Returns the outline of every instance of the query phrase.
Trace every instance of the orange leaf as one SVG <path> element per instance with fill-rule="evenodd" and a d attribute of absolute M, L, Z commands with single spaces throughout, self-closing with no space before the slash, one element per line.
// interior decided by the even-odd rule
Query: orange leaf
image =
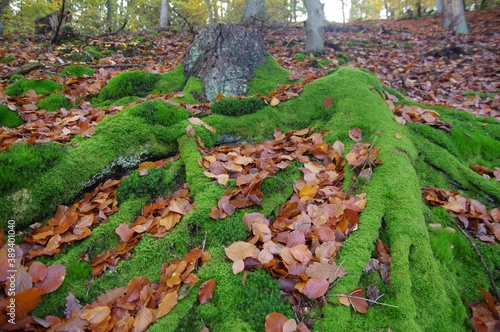
<path fill-rule="evenodd" d="M 216 283 L 215 279 L 209 279 L 202 284 L 199 289 L 198 301 L 202 304 L 203 304 L 212 299 L 216 284 Z"/>
<path fill-rule="evenodd" d="M 319 189 L 318 185 L 308 183 L 300 190 L 299 195 L 301 198 L 312 199 L 315 197 Z"/>
<path fill-rule="evenodd" d="M 157 319 L 167 314 L 174 308 L 178 301 L 178 293 L 176 292 L 172 292 L 167 294 L 166 295 L 159 304 L 156 316 Z"/>
<path fill-rule="evenodd" d="M 149 308 L 145 307 L 143 307 L 137 314 L 133 325 L 132 332 L 140 332 L 145 331 L 148 326 L 154 321 L 154 317 L 153 310 Z"/>
<path fill-rule="evenodd" d="M 20 319 L 26 317 L 32 310 L 36 308 L 41 298 L 41 294 L 39 290 L 35 288 L 31 288 L 16 294 L 13 298 L 9 298 L 9 301 L 13 301 L 10 299 L 15 299 L 16 319 Z"/>
<path fill-rule="evenodd" d="M 107 306 L 99 306 L 89 309 L 85 308 L 79 313 L 79 317 L 82 319 L 86 320 L 91 324 L 98 324 L 103 322 L 110 314 L 111 313 L 111 309 Z"/>

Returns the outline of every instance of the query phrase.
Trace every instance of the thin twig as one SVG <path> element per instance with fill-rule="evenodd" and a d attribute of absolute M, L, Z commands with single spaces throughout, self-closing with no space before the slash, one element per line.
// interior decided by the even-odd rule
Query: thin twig
<path fill-rule="evenodd" d="M 359 173 L 360 174 L 363 172 L 366 167 L 367 164 L 369 163 L 370 153 L 371 152 L 376 141 L 378 137 L 376 134 L 373 140 L 369 149 L 368 148 L 368 153 L 364 163 Z M 352 191 L 357 184 L 359 180 L 360 176 L 358 175 L 355 181 L 351 186 L 349 190 L 348 195 L 351 195 Z"/>
<path fill-rule="evenodd" d="M 500 293 L 496 285 L 495 280 L 491 271 L 487 265 L 482 255 L 478 249 L 477 249 L 476 245 L 471 237 L 458 223 L 455 219 L 456 218 L 452 218 L 452 221 L 454 224 L 461 232 L 466 238 L 469 242 L 483 265 L 487 273 L 496 298 L 500 301 Z"/>
<path fill-rule="evenodd" d="M 392 305 L 385 303 L 379 302 L 375 300 L 365 299 L 367 298 L 355 296 L 342 294 L 330 294 L 332 295 L 328 295 L 328 297 L 336 296 L 337 297 L 343 297 L 357 299 L 361 300 L 365 300 L 368 302 L 381 305 L 390 307 L 395 308 L 399 308 L 398 306 Z"/>

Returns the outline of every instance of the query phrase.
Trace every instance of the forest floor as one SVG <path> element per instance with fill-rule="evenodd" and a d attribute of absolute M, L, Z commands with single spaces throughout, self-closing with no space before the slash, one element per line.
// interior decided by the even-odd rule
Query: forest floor
<path fill-rule="evenodd" d="M 305 32 L 302 26 L 276 26 L 266 31 L 265 38 L 270 53 L 282 67 L 290 71 L 290 81 L 303 81 L 260 97 L 271 105 L 286 108 L 288 99 L 301 107 L 318 97 L 320 107 L 338 112 L 328 117 L 304 110 L 304 117 L 312 116 L 311 122 L 301 119 L 298 111 L 282 122 L 285 130 L 256 135 L 254 139 L 273 138 L 262 146 L 247 144 L 246 148 L 210 150 L 200 144 L 193 149 L 190 138 L 197 135 L 205 139 L 215 129 L 223 131 L 224 122 L 238 134 L 238 121 L 209 116 L 209 103 L 175 103 L 189 112 L 189 127 L 180 122 L 179 133 L 145 125 L 131 120 L 123 111 L 145 100 L 184 98 L 183 92 L 156 93 L 121 104 L 101 106 L 93 100 L 112 78 L 134 68 L 158 75 L 173 71 L 182 59 L 192 37 L 185 33 L 120 34 L 50 45 L 39 37 L 17 34 L 0 36 L 0 107 L 1 115 L 15 110 L 23 121 L 12 128 L 0 126 L 0 166 L 11 170 L 13 161 L 6 156 L 17 143 L 56 143 L 67 146 L 70 166 L 80 165 L 87 151 L 96 152 L 89 160 L 97 165 L 92 175 L 101 170 L 99 150 L 89 148 L 93 139 L 106 148 L 105 130 L 114 133 L 113 125 L 122 126 L 123 132 L 138 130 L 134 139 L 159 158 L 141 163 L 129 178 L 105 179 L 79 195 L 55 195 L 48 206 L 29 208 L 10 209 L 23 217 L 16 227 L 15 257 L 17 300 L 16 324 L 11 326 L 7 317 L 9 252 L 10 216 L 0 209 L 5 245 L 0 252 L 0 329 L 96 329 L 144 330 L 151 324 L 151 330 L 251 330 L 284 331 L 329 330 L 333 324 L 361 331 L 381 317 L 373 331 L 428 329 L 447 322 L 463 330 L 493 331 L 500 326 L 498 301 L 500 221 L 500 177 L 498 125 L 500 118 L 500 10 L 465 13 L 471 34 L 455 35 L 443 28 L 438 17 L 402 20 L 386 20 L 328 25 L 324 54 L 309 54 L 304 51 Z M 70 183 L 53 181 L 58 188 L 44 187 L 45 180 L 58 177 L 57 162 L 68 158 L 48 148 L 46 157 L 35 160 L 51 171 L 41 180 L 24 178 L 18 173 L 2 174 L 1 200 L 24 198 L 26 192 L 61 191 Z M 49 79 L 58 83 L 66 100 L 50 113 L 39 105 L 46 95 L 28 90 L 15 97 L 6 94 L 11 72 L 38 62 L 43 66 L 24 75 L 26 79 Z M 342 98 L 356 94 L 349 88 L 349 74 L 354 83 L 375 91 L 378 99 L 366 99 L 377 111 L 387 106 L 397 115 L 390 125 L 367 113 L 366 120 L 378 124 L 378 131 L 347 112 L 358 102 L 343 103 Z M 403 214 L 424 214 L 431 238 L 417 223 L 405 225 L 416 230 L 403 236 L 393 229 Z M 313 220 L 309 230 L 282 226 L 271 218 L 295 218 L 306 210 Z M 381 289 L 389 293 L 386 305 L 400 305 L 400 313 L 390 312 L 391 308 L 369 309 L 365 299 L 379 303 Z M 456 224 L 436 208 L 420 207 L 423 186 L 440 185 L 441 189 L 423 189 L 426 200 L 459 218 Z M 351 252 L 362 257 L 345 263 L 333 257 L 351 232 L 359 238 L 346 241 L 343 259 Z M 344 120 L 346 148 L 335 140 L 334 120 Z M 468 247 L 464 265 L 474 260 L 473 269 L 460 277 L 459 254 Z M 230 218 L 227 227 L 236 233 L 226 236 L 227 229 L 208 223 L 208 211 L 212 219 Z M 418 274 L 435 276 L 437 292 L 419 283 Z M 81 65 L 95 70 L 81 76 L 64 72 L 71 65 Z M 258 270 L 237 279 L 234 274 L 263 267 L 279 278 L 282 292 L 266 271 Z M 399 210 L 391 188 L 400 188 L 408 209 Z M 378 211 L 369 198 L 378 196 L 380 204 L 396 204 L 392 211 Z M 315 221 L 318 214 L 339 220 L 331 229 Z M 207 185 L 213 180 L 224 186 L 234 179 L 241 192 Z M 474 143 L 448 141 L 445 132 L 469 137 Z M 387 153 L 387 147 L 406 153 L 412 165 Z M 339 302 L 358 312 L 347 315 L 332 312 Z M 454 310 L 438 309 L 433 317 L 428 306 L 441 303 L 461 308 Z M 408 122 L 427 124 L 439 133 L 408 124 L 408 130 L 395 127 Z M 476 275 L 483 288 L 463 285 L 463 281 Z M 371 70 L 384 88 L 363 71 L 338 68 L 347 66 Z M 286 158 L 259 155 L 265 149 L 281 152 Z M 121 142 L 116 147 L 117 158 L 132 148 Z M 437 261 L 421 268 L 418 255 Z M 311 152 L 312 163 L 305 160 L 297 146 Z M 472 251 L 470 242 L 482 254 L 486 268 Z M 339 301 L 332 305 L 326 298 L 327 289 Z M 337 180 L 354 169 L 356 179 Z M 419 183 L 417 198 L 408 183 Z M 464 165 L 481 175 L 476 178 L 463 169 Z M 333 282 L 348 273 L 347 277 L 330 291 Z M 445 175 L 420 175 L 438 169 Z M 323 182 L 334 182 L 341 187 L 322 187 Z M 452 322 L 467 315 L 471 323 Z M 449 294 L 444 281 L 451 270 Z M 328 200 L 337 210 L 333 212 L 323 205 Z M 370 269 L 378 274 L 377 282 L 370 279 Z M 417 291 L 428 291 L 427 297 L 418 298 Z M 159 136 L 172 135 L 173 141 L 163 141 Z M 269 172 L 264 163 L 272 163 L 275 173 Z M 138 188 L 147 176 L 153 182 Z M 314 132 L 313 125 L 331 132 Z M 151 254 L 167 248 L 168 255 Z M 368 312 L 366 321 L 354 316 Z M 394 167 L 394 173 L 385 173 L 384 167 Z M 209 134 L 199 134 L 198 127 L 204 127 Z M 245 215 L 234 208 L 250 208 Z M 250 301 L 262 301 L 260 310 Z M 256 291 L 255 299 L 242 299 Z M 360 245 L 364 238 L 374 246 Z M 322 91 L 321 85 L 337 92 Z M 385 227 L 388 235 L 377 235 Z M 190 291 L 202 279 L 202 286 Z M 464 309 L 471 301 L 480 301 Z"/>

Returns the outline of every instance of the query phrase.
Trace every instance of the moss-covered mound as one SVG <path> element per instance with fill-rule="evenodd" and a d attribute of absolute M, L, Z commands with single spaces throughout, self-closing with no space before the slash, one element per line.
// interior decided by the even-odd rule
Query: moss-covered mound
<path fill-rule="evenodd" d="M 118 169 L 131 169 L 146 157 L 157 158 L 179 152 L 180 159 L 157 170 L 150 169 L 147 174 L 135 171 L 118 186 L 119 210 L 109 217 L 109 221 L 94 228 L 90 237 L 66 248 L 64 252 L 52 258 L 40 258 L 45 263 L 66 265 L 67 273 L 63 285 L 57 291 L 43 296 L 41 305 L 33 313 L 40 317 L 50 314 L 63 315 L 66 297 L 70 291 L 83 303 L 89 303 L 106 290 L 125 285 L 134 277 L 141 276 L 157 282 L 162 264 L 187 253 L 191 248 L 204 246 L 213 258 L 198 271 L 199 283 L 191 289 L 183 289 L 182 298 L 169 314 L 159 319 L 150 327 L 150 331 L 200 331 L 204 324 L 213 331 L 264 331 L 265 316 L 275 310 L 291 318 L 295 315 L 287 300 L 281 297 L 278 282 L 264 270 L 234 275 L 223 249 L 234 242 L 247 240 L 248 231 L 241 218 L 245 212 L 259 211 L 271 220 L 293 192 L 293 181 L 298 178 L 302 165 L 295 164 L 264 181 L 262 206 L 237 212 L 225 219 L 213 220 L 208 216 L 219 200 L 234 184 L 220 185 L 206 177 L 198 162 L 202 157 L 196 137 L 186 136 L 186 126 L 191 125 L 206 145 L 211 146 L 220 134 L 240 136 L 247 141 L 259 141 L 273 137 L 276 128 L 286 131 L 316 126 L 318 130 L 326 129 L 325 140 L 329 145 L 339 140 L 346 144 L 346 152 L 355 142 L 348 137 L 353 126 L 362 129 L 363 139 L 380 148 L 379 158 L 384 162 L 375 168 L 365 187 L 367 205 L 361 215 L 359 228 L 349 236 L 337 259 L 348 272 L 327 294 L 328 306 L 311 310 L 310 316 L 317 331 L 465 331 L 469 329 L 467 303 L 482 298 L 476 284 L 490 289 L 488 276 L 468 241 L 458 232 L 429 228 L 429 222 L 454 227 L 449 215 L 441 208 L 429 208 L 422 200 L 420 187 L 427 186 L 458 190 L 466 196 L 476 198 L 490 208 L 500 203 L 500 185 L 471 171 L 468 166 L 475 163 L 500 167 L 500 125 L 496 120 L 478 119 L 468 114 L 446 109 L 437 109 L 443 120 L 454 125 L 449 133 L 421 124 L 400 125 L 382 97 L 384 89 L 372 73 L 359 69 L 344 67 L 305 86 L 300 96 L 272 107 L 266 106 L 251 114 L 231 118 L 217 113 L 202 119 L 218 130 L 216 135 L 203 126 L 189 122 L 185 111 L 162 101 L 149 101 L 104 119 L 98 126 L 95 135 L 69 151 L 33 181 L 16 187 L 18 194 L 1 197 L 0 218 L 16 219 L 19 229 L 53 214 L 57 205 L 75 200 L 82 189 L 99 180 L 119 174 Z M 130 224 L 141 212 L 141 208 L 158 195 L 167 195 L 184 181 L 188 183 L 195 207 L 168 235 L 160 239 L 145 235 L 136 245 L 131 256 L 100 277 L 91 279 L 91 264 L 78 258 L 88 255 L 92 258 L 118 244 L 119 239 L 114 230 L 122 223 Z M 358 287 L 377 287 L 385 296 L 380 300 L 393 306 L 372 305 L 365 316 L 337 303 L 335 294 L 346 294 Z M 381 238 L 391 249 L 390 283 L 386 285 L 377 274 L 363 272 L 367 262 L 376 255 L 375 242 Z M 498 244 L 489 245 L 478 243 L 477 247 L 485 259 L 496 282 L 500 283 L 500 250 Z M 202 306 L 197 301 L 198 284 L 215 277 L 217 284 L 213 299 Z M 344 188 L 347 192 L 353 184 L 348 169 Z M 334 104 L 326 108 L 323 102 L 330 96 Z"/>
<path fill-rule="evenodd" d="M 54 81 L 45 79 L 43 80 L 32 80 L 34 79 L 27 80 L 22 78 L 7 86 L 5 93 L 10 96 L 21 96 L 25 95 L 28 90 L 34 90 L 38 94 L 48 94 L 53 92 L 57 90 L 62 90 L 62 85 Z"/>
<path fill-rule="evenodd" d="M 62 74 L 80 77 L 85 76 L 83 75 L 91 76 L 94 74 L 95 70 L 92 68 L 87 67 L 83 66 L 69 66 L 65 68 L 64 68 L 62 72 Z"/>
<path fill-rule="evenodd" d="M 58 93 L 54 93 L 46 97 L 36 104 L 39 109 L 44 109 L 50 112 L 56 112 L 61 108 L 70 109 L 72 105 L 71 104 L 68 98 L 63 94 Z"/>
<path fill-rule="evenodd" d="M 0 126 L 3 126 L 13 128 L 18 126 L 25 122 L 23 120 L 16 111 L 11 111 L 8 107 L 4 105 L 0 105 Z"/>
<path fill-rule="evenodd" d="M 99 101 L 112 100 L 116 100 L 123 97 L 132 96 L 144 97 L 152 91 L 160 78 L 159 75 L 147 72 L 137 70 L 124 72 L 112 78 L 105 87 L 100 90 L 99 95 Z"/>

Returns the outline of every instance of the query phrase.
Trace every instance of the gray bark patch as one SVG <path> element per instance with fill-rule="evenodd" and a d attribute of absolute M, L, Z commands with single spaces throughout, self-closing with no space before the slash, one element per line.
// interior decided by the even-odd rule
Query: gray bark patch
<path fill-rule="evenodd" d="M 256 28 L 237 25 L 229 25 L 218 24 L 201 27 L 183 59 L 183 63 L 186 76 L 194 76 L 199 78 L 203 81 L 205 98 L 210 101 L 214 101 L 219 93 L 225 96 L 239 96 L 246 95 L 248 82 L 254 77 L 253 71 L 258 67 L 268 53 L 262 36 Z"/>

